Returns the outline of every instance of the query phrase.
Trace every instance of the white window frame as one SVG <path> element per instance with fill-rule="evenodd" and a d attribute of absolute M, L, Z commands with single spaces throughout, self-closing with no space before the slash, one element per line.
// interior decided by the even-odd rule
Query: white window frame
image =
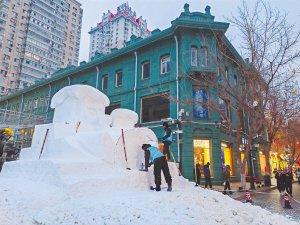
<path fill-rule="evenodd" d="M 208 48 L 206 46 L 202 46 L 202 50 L 201 51 L 202 55 L 201 60 L 201 64 L 203 67 L 207 67 L 208 65 Z"/>
<path fill-rule="evenodd" d="M 168 63 L 170 63 L 170 55 L 164 55 L 166 56 L 162 56 L 160 60 L 160 73 L 163 74 L 169 73 L 171 71 L 168 71 Z M 164 71 L 164 67 L 166 67 L 165 70 L 167 71 Z"/>
<path fill-rule="evenodd" d="M 150 77 L 150 62 L 148 59 L 146 62 L 145 60 L 142 64 L 142 80 L 147 79 L 151 78 Z M 146 77 L 145 79 L 144 74 L 144 66 L 145 64 L 149 64 L 149 77 Z"/>
<path fill-rule="evenodd" d="M 116 71 L 115 76 L 115 87 L 119 87 L 122 86 L 122 82 L 123 73 L 120 69 L 119 71 Z M 118 74 L 121 73 L 121 83 L 119 86 L 118 83 Z"/>
<path fill-rule="evenodd" d="M 191 49 L 191 66 L 196 66 L 194 67 L 198 66 L 198 48 L 194 46 L 192 46 Z"/>
<path fill-rule="evenodd" d="M 226 68 L 225 66 L 225 78 L 228 82 L 229 81 L 228 70 L 227 66 Z"/>
<path fill-rule="evenodd" d="M 102 80 L 101 89 L 103 90 L 107 90 L 108 88 L 108 75 L 104 75 L 101 79 L 102 79 L 101 82 Z M 107 79 L 107 85 L 106 89 L 104 89 L 104 79 Z"/>

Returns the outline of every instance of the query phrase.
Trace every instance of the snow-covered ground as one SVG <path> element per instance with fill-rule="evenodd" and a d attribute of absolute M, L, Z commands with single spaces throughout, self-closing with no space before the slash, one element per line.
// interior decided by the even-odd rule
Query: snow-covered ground
<path fill-rule="evenodd" d="M 61 224 L 65 225 L 76 224 L 86 225 L 117 224 L 185 224 L 189 225 L 196 224 L 211 225 L 215 224 L 242 225 L 250 224 L 273 225 L 298 224 L 281 216 L 272 214 L 262 208 L 238 202 L 217 192 L 194 187 L 192 183 L 180 182 L 174 185 L 174 192 L 168 192 L 164 189 L 160 192 L 148 190 L 148 174 L 144 172 L 130 171 L 124 169 L 123 171 L 106 171 L 107 175 L 103 174 L 98 176 L 73 179 L 72 184 L 64 185 L 51 184 L 44 178 L 39 181 L 38 176 L 43 176 L 47 174 L 39 174 L 39 170 L 36 171 L 36 181 L 24 178 L 2 178 L 0 186 L 0 225 L 32 224 L 55 225 Z"/>
<path fill-rule="evenodd" d="M 149 186 L 153 183 L 153 168 L 147 173 L 138 170 L 143 160 L 143 153 L 140 146 L 144 143 L 157 144 L 157 139 L 153 132 L 147 128 L 135 128 L 134 125 L 138 119 L 136 113 L 125 109 L 115 109 L 111 115 L 104 115 L 104 108 L 109 105 L 109 100 L 105 95 L 92 87 L 81 85 L 65 87 L 53 97 L 51 105 L 55 110 L 53 123 L 36 126 L 31 148 L 22 150 L 19 161 L 5 163 L 0 176 L 0 225 L 69 225 L 73 224 L 86 225 L 125 225 L 129 224 L 156 225 L 164 224 L 189 225 L 211 225 L 215 224 L 232 225 L 245 225 L 249 224 L 262 225 L 297 225 L 283 216 L 273 214 L 261 208 L 236 201 L 217 192 L 194 187 L 194 185 L 178 175 L 175 163 L 169 163 L 170 170 L 173 178 L 173 192 L 168 192 L 164 189 L 160 192 L 149 190 Z M 124 145 L 127 153 L 125 158 Z M 41 148 L 43 152 L 39 159 Z M 125 168 L 130 166 L 131 170 Z"/>

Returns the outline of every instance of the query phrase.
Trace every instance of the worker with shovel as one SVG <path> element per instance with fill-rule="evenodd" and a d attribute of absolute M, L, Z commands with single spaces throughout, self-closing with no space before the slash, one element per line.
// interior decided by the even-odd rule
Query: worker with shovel
<path fill-rule="evenodd" d="M 3 157 L 5 143 L 10 139 L 10 137 L 14 136 L 13 135 L 13 129 L 11 128 L 5 128 L 0 130 L 0 173 L 2 169 L 2 167 L 5 161 Z"/>
<path fill-rule="evenodd" d="M 167 191 L 172 191 L 172 180 L 166 158 L 156 147 L 152 146 L 149 144 L 144 144 L 143 143 L 142 148 L 145 152 L 145 168 L 148 168 L 153 162 L 154 166 L 154 174 L 156 187 L 154 188 L 150 188 L 157 191 L 161 191 L 161 172 L 162 170 L 166 181 L 168 185 Z"/>

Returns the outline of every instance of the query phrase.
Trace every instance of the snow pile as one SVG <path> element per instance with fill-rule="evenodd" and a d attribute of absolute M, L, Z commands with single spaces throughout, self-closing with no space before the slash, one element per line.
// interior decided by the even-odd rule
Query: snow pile
<path fill-rule="evenodd" d="M 116 109 L 109 115 L 105 115 L 104 110 L 109 104 L 108 98 L 102 93 L 91 87 L 83 85 L 75 85 L 64 88 L 53 97 L 51 105 L 55 110 L 53 123 L 36 126 L 31 148 L 23 149 L 19 161 L 5 163 L 0 178 L 0 211 L 1 225 L 29 224 L 52 225 L 61 224 L 65 225 L 74 224 L 172 224 L 264 224 L 297 224 L 280 216 L 272 214 L 260 208 L 240 203 L 218 193 L 193 187 L 193 185 L 178 175 L 177 166 L 173 163 L 169 163 L 173 181 L 174 191 L 170 193 L 163 190 L 158 193 L 149 190 L 149 185 L 153 184 L 153 167 L 148 173 L 139 171 L 140 166 L 144 159 L 141 147 L 143 143 L 157 144 L 157 139 L 154 133 L 148 128 L 134 128 L 139 116 L 134 112 L 126 109 Z M 124 143 L 127 155 L 127 161 L 125 160 Z"/>

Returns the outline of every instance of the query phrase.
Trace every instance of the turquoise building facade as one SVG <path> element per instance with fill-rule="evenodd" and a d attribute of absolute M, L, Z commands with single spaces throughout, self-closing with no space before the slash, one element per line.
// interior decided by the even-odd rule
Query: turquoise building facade
<path fill-rule="evenodd" d="M 241 74 L 234 63 L 220 56 L 218 41 L 222 42 L 235 60 L 241 65 L 247 65 L 225 36 L 226 31 L 229 27 L 229 23 L 216 22 L 210 12 L 210 6 L 205 7 L 205 13 L 191 12 L 187 3 L 181 15 L 171 22 L 171 26 L 163 31 L 157 29 L 153 31 L 150 37 L 143 39 L 132 37 L 123 49 L 114 49 L 111 54 L 107 55 L 96 54 L 89 62 L 81 62 L 79 67 L 70 67 L 57 71 L 51 78 L 35 84 L 12 95 L 1 98 L 0 103 L 1 114 L 0 119 L 3 125 L 14 125 L 25 128 L 31 127 L 37 123 L 47 123 L 52 121 L 53 111 L 50 107 L 50 100 L 55 93 L 62 88 L 69 85 L 82 84 L 93 86 L 108 95 L 111 104 L 107 109 L 108 114 L 115 108 L 121 107 L 136 111 L 140 118 L 139 125 L 150 127 L 159 137 L 163 136 L 162 120 L 176 121 L 181 120 L 179 128 L 176 123 L 171 126 L 174 132 L 171 148 L 174 158 L 179 164 L 183 176 L 191 180 L 194 180 L 194 166 L 197 162 L 202 165 L 210 161 L 214 184 L 223 182 L 222 169 L 225 164 L 231 165 L 233 179 L 239 180 L 240 173 L 237 161 L 240 153 L 234 137 L 219 125 L 221 118 L 219 113 L 197 102 L 196 100 L 206 101 L 211 98 L 218 98 L 219 92 L 217 88 L 212 88 L 202 85 L 197 76 L 203 75 L 207 76 L 220 74 L 218 63 L 226 65 L 228 80 L 238 86 Z M 224 106 L 230 115 L 233 126 L 236 126 L 237 114 L 234 107 Z M 220 101 L 220 106 L 228 101 L 235 102 L 230 97 L 225 101 Z M 256 174 L 260 171 L 259 164 L 255 163 Z M 218 56 L 218 62 L 211 56 Z M 17 117 L 13 116 L 17 112 Z"/>

